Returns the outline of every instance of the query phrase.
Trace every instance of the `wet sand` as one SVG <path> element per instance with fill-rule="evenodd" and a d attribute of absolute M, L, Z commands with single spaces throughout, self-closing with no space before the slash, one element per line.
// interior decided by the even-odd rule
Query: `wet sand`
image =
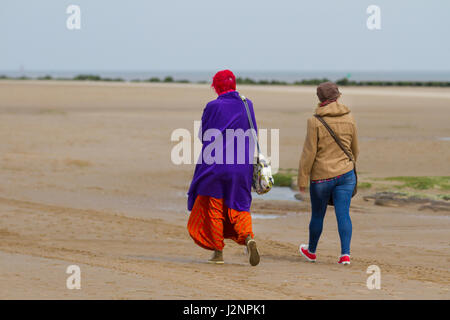
<path fill-rule="evenodd" d="M 9 299 L 273 299 L 449 299 L 450 269 L 450 216 L 446 213 L 420 211 L 412 207 L 398 208 L 379 207 L 361 199 L 367 191 L 361 190 L 352 204 L 351 213 L 353 222 L 352 265 L 347 267 L 338 266 L 339 242 L 333 210 L 329 210 L 319 245 L 317 264 L 305 263 L 297 253 L 298 245 L 308 238 L 309 208 L 307 202 L 255 200 L 252 206 L 254 229 L 261 255 L 261 265 L 250 268 L 242 247 L 228 241 L 224 252 L 225 266 L 215 266 L 204 263 L 210 254 L 193 243 L 185 228 L 188 217 L 185 194 L 195 165 L 173 165 L 170 160 L 171 150 L 176 143 L 170 141 L 172 130 L 179 128 L 193 129 L 193 121 L 199 119 L 205 103 L 215 97 L 208 85 L 96 83 L 41 81 L 0 81 L 0 234 L 0 299 Z M 358 123 L 361 151 L 359 171 L 362 178 L 397 176 L 450 175 L 450 142 L 442 138 L 450 137 L 450 89 L 435 88 L 344 88 L 343 100 L 352 110 Z M 315 107 L 314 87 L 284 87 L 240 86 L 239 91 L 254 101 L 259 128 L 280 128 L 280 168 L 297 168 L 307 119 Z M 65 269 L 72 264 L 80 265 L 82 290 L 67 290 Z M 381 290 L 367 290 L 367 267 L 374 264 L 381 268 Z M 260 219 L 261 215 L 280 215 L 275 219 Z"/>

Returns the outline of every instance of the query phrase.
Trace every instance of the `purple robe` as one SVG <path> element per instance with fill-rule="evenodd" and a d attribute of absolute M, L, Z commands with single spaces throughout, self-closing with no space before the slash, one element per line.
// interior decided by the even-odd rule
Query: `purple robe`
<path fill-rule="evenodd" d="M 226 129 L 232 129 L 236 130 L 241 129 L 245 132 L 249 133 L 252 131 L 247 131 L 250 127 L 246 110 L 244 104 L 237 91 L 232 91 L 218 96 L 218 98 L 208 103 L 203 111 L 201 127 L 201 132 L 205 133 L 209 129 L 217 129 L 222 133 L 223 145 L 223 159 L 222 164 L 217 163 L 207 164 L 204 156 L 201 163 L 197 162 L 193 178 L 188 193 L 188 210 L 191 211 L 197 195 L 209 196 L 220 199 L 224 199 L 225 204 L 230 208 L 239 211 L 250 211 L 251 201 L 252 201 L 251 192 L 253 169 L 253 158 L 255 146 L 255 142 L 252 135 L 245 137 L 245 157 L 241 152 L 238 160 L 238 148 L 239 144 L 236 137 L 234 140 L 234 159 L 229 154 L 228 163 L 226 154 L 232 149 L 232 139 L 227 139 Z M 247 100 L 256 131 L 257 127 L 252 102 L 248 98 Z M 215 139 L 208 141 L 202 139 L 202 153 L 200 156 L 204 155 L 204 151 Z M 232 164 L 229 164 L 231 159 L 233 159 Z M 212 156 L 217 155 L 213 151 Z"/>

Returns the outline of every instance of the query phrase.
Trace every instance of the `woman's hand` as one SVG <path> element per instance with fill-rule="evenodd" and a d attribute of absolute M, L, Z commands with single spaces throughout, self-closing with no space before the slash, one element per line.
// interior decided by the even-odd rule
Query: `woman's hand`
<path fill-rule="evenodd" d="M 301 193 L 306 193 L 306 187 L 299 187 L 300 194 Z"/>

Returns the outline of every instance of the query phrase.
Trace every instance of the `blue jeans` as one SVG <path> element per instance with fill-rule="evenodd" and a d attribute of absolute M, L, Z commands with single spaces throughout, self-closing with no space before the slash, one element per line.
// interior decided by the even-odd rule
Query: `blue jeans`
<path fill-rule="evenodd" d="M 318 183 L 311 183 L 310 188 L 310 193 L 312 212 L 309 228 L 309 251 L 314 254 L 323 228 L 323 222 L 325 215 L 329 198 L 332 196 L 333 198 L 341 245 L 341 254 L 350 254 L 350 245 L 352 233 L 352 224 L 349 213 L 350 204 L 353 192 L 356 182 L 356 177 L 353 170 L 335 179 Z"/>

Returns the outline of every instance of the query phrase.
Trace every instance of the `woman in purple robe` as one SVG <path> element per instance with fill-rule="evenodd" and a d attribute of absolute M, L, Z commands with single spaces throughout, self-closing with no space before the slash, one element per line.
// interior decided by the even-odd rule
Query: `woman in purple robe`
<path fill-rule="evenodd" d="M 188 208 L 191 212 L 188 223 L 188 230 L 195 243 L 203 248 L 214 251 L 213 256 L 208 262 L 218 264 L 224 264 L 223 256 L 224 238 L 232 239 L 239 244 L 247 246 L 249 257 L 249 263 L 253 266 L 257 265 L 260 259 L 253 233 L 250 209 L 252 198 L 251 193 L 253 170 L 253 158 L 255 144 L 245 106 L 240 95 L 236 90 L 236 82 L 234 74 L 228 70 L 219 71 L 214 77 L 212 85 L 219 97 L 208 103 L 203 111 L 201 127 L 202 152 L 198 161 L 188 193 Z M 247 100 L 251 116 L 257 130 L 252 101 Z"/>

